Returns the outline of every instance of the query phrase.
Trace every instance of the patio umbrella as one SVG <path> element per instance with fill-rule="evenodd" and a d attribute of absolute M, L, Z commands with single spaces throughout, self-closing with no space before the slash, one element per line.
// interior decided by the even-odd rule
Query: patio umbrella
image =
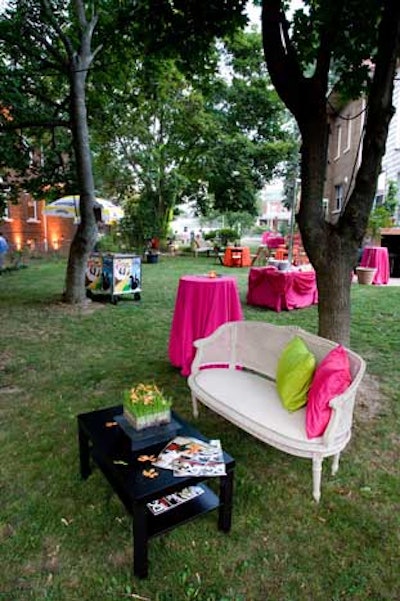
<path fill-rule="evenodd" d="M 75 195 L 71 195 L 60 198 L 49 204 L 44 208 L 44 213 L 48 216 L 52 216 L 64 218 L 74 218 L 78 223 L 80 219 L 79 208 L 79 196 Z M 120 220 L 124 215 L 123 209 L 117 205 L 108 200 L 100 198 L 96 198 L 94 202 L 94 207 L 101 210 L 101 219 L 105 224 L 110 224 Z"/>

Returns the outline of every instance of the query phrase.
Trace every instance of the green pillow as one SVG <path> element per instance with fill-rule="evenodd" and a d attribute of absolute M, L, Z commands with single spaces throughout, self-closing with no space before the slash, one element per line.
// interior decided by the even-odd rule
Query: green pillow
<path fill-rule="evenodd" d="M 314 356 L 308 349 L 306 345 L 302 339 L 296 336 L 289 342 L 283 350 L 278 360 L 276 383 L 278 392 L 284 406 L 287 410 L 293 412 L 305 405 L 307 401 L 307 394 L 312 380 L 316 365 L 316 360 Z"/>

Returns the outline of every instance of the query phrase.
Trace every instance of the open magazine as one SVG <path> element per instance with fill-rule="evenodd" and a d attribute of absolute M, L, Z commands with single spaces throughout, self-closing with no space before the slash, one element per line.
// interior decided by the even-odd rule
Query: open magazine
<path fill-rule="evenodd" d="M 177 436 L 166 445 L 153 464 L 153 466 L 172 470 L 174 476 L 195 476 L 202 477 L 221 476 L 226 474 L 226 471 L 221 444 L 219 440 L 212 440 L 205 442 L 191 437 Z"/>

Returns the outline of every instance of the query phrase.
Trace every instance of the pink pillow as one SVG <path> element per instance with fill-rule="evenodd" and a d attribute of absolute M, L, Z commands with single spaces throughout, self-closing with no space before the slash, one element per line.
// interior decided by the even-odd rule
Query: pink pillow
<path fill-rule="evenodd" d="M 348 355 L 345 349 L 339 345 L 327 354 L 326 356 L 317 367 L 309 390 L 306 408 L 306 431 L 308 439 L 322 436 L 327 426 L 330 419 L 332 410 L 329 406 L 329 402 L 337 395 L 342 394 L 349 386 L 352 380 Z"/>

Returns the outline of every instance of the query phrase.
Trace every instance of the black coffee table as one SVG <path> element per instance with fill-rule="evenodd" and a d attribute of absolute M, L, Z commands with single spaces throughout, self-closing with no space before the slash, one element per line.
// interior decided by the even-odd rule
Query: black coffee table
<path fill-rule="evenodd" d="M 171 470 L 156 468 L 160 475 L 152 480 L 143 475 L 143 470 L 151 468 L 151 464 L 139 462 L 138 457 L 143 454 L 158 454 L 164 447 L 168 441 L 155 442 L 132 452 L 131 440 L 118 425 L 111 425 L 115 416 L 122 413 L 122 405 L 111 407 L 78 415 L 79 450 L 80 456 L 80 471 L 82 478 L 87 479 L 91 473 L 91 463 L 96 464 L 105 476 L 133 519 L 133 571 L 136 576 L 143 578 L 148 575 L 148 540 L 173 528 L 212 510 L 218 509 L 218 528 L 226 533 L 230 530 L 233 495 L 233 480 L 235 460 L 224 451 L 224 459 L 226 466 L 226 475 L 219 477 L 219 497 L 203 482 L 208 478 L 190 477 L 174 477 Z M 202 486 L 203 494 L 157 515 L 153 515 L 146 504 L 193 485 Z M 206 437 L 173 412 L 173 418 L 181 427 L 177 435 L 189 436 L 208 441 Z"/>

